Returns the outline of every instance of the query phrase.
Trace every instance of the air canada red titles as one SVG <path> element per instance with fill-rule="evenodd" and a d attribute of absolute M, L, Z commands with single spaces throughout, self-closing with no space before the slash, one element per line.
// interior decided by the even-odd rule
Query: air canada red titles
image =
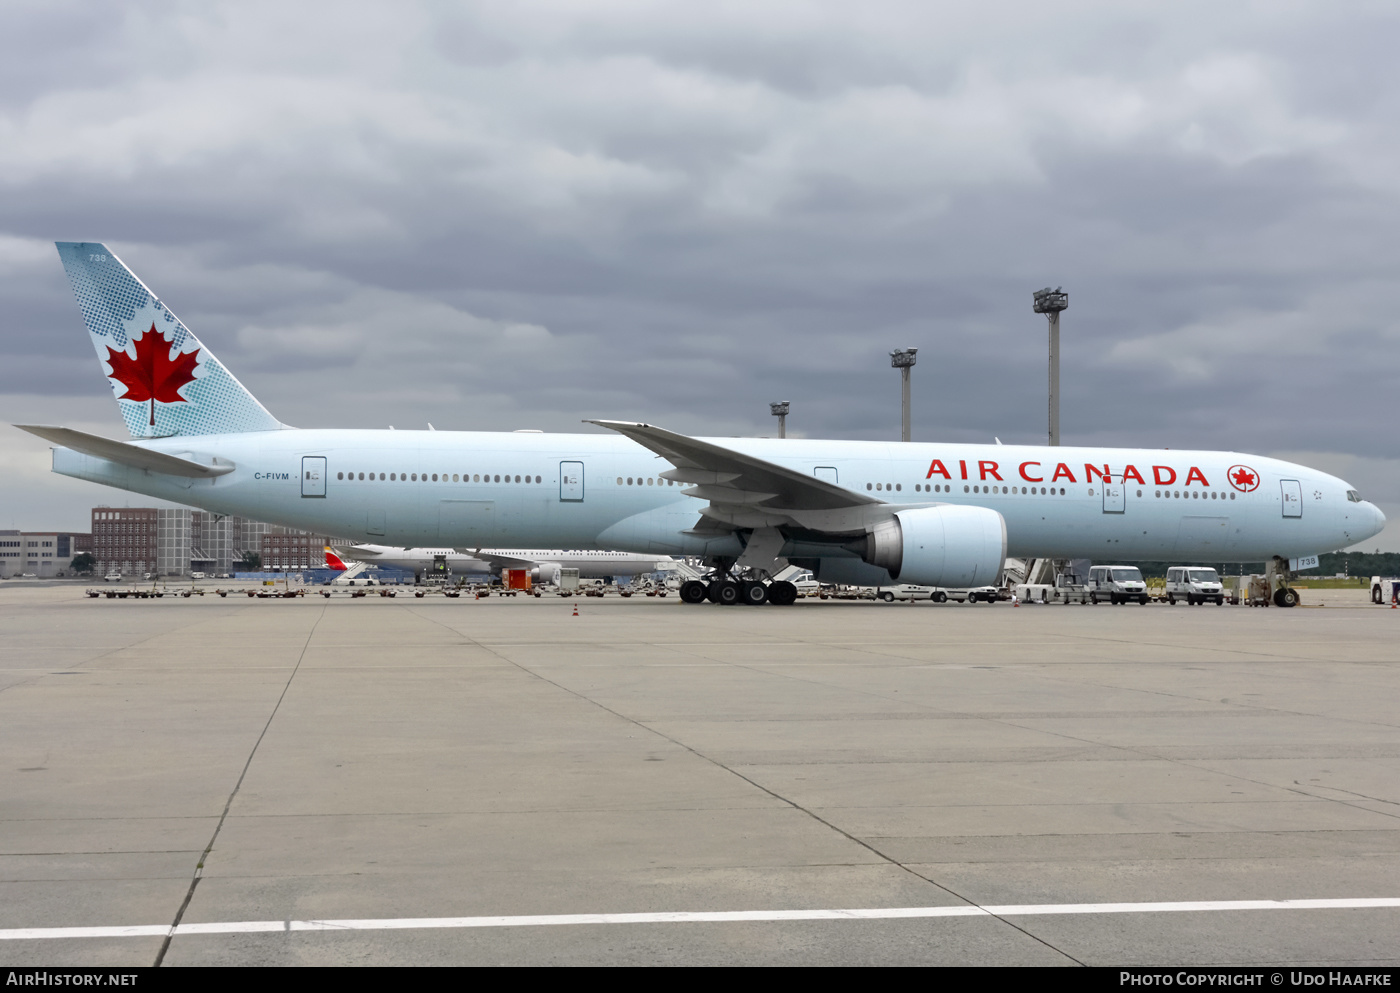
<path fill-rule="evenodd" d="M 1133 464 L 1127 464 L 1120 470 L 1113 470 L 1109 464 L 1084 463 L 1080 475 L 1068 463 L 1058 462 L 1051 469 L 1048 463 L 1029 460 L 1003 470 L 996 460 L 976 460 L 974 468 L 969 468 L 969 460 L 957 460 L 958 479 L 1006 482 L 1003 472 L 1030 483 L 1057 482 L 1065 480 L 1071 483 L 1117 480 L 1121 482 L 1134 481 L 1141 485 L 1148 485 L 1143 471 Z M 1181 477 L 1177 468 L 1164 465 L 1153 465 L 1146 468 L 1156 486 L 1171 486 Z M 1242 466 L 1234 466 L 1230 484 L 1247 491 L 1257 485 L 1258 474 Z M 1190 466 L 1185 473 L 1183 487 L 1194 483 L 1209 488 L 1212 484 L 1198 466 Z M 925 479 L 939 476 L 949 481 L 955 478 L 941 459 L 933 459 Z M 1253 486 L 1243 481 L 1247 478 Z"/>

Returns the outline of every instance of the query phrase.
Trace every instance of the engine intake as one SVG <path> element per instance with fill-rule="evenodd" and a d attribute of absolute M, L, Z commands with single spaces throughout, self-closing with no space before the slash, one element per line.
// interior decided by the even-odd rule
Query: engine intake
<path fill-rule="evenodd" d="M 845 546 L 869 564 L 886 570 L 893 579 L 908 584 L 959 588 L 994 583 L 1005 561 L 1007 543 L 1005 521 L 998 512 L 985 508 L 946 505 L 897 512 L 893 517 L 876 525 L 863 539 Z"/>
<path fill-rule="evenodd" d="M 531 578 L 533 583 L 544 585 L 560 585 L 561 564 L 557 562 L 541 562 L 531 569 Z"/>

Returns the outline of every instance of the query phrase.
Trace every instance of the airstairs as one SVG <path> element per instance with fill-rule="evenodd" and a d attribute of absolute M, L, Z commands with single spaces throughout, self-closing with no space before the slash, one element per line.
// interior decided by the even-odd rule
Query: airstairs
<path fill-rule="evenodd" d="M 705 580 L 708 573 L 703 569 L 696 566 L 690 559 L 679 557 L 673 557 L 674 571 L 684 580 Z"/>
<path fill-rule="evenodd" d="M 1031 558 L 1027 559 L 1007 558 L 1003 567 L 1003 585 L 1010 586 L 1021 584 L 1042 584 L 1055 585 L 1056 561 L 1050 558 Z"/>
<path fill-rule="evenodd" d="M 1087 559 L 1030 558 L 1026 559 L 1007 558 L 1003 567 L 1003 585 L 1008 587 L 1023 584 L 1031 585 L 1040 584 L 1057 587 L 1082 585 L 1086 581 L 1091 560 Z"/>
<path fill-rule="evenodd" d="M 347 568 L 343 571 L 336 573 L 334 577 L 334 581 L 340 581 L 352 579 L 358 577 L 366 568 L 368 563 L 362 561 L 350 560 L 346 562 Z"/>

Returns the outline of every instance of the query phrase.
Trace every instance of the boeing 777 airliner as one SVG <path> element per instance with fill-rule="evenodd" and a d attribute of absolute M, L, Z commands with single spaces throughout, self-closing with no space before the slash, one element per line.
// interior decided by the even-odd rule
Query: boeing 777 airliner
<path fill-rule="evenodd" d="M 423 574 L 439 570 L 457 575 L 498 575 L 506 569 L 528 570 L 533 581 L 544 584 L 559 584 L 561 569 L 574 569 L 581 578 L 606 578 L 672 571 L 676 568 L 675 560 L 665 555 L 650 555 L 610 550 L 514 549 L 429 547 L 407 548 L 364 543 L 349 546 L 337 545 L 333 552 L 327 547 L 327 565 L 331 568 L 346 568 L 344 562 L 333 563 L 332 556 L 375 565 L 387 565 Z"/>
<path fill-rule="evenodd" d="M 994 581 L 1007 555 L 1125 560 L 1281 561 L 1355 544 L 1382 530 L 1385 516 L 1343 480 L 1301 465 L 1233 452 L 690 437 L 642 423 L 595 419 L 605 434 L 558 434 L 291 428 L 278 421 L 105 245 L 60 242 L 59 253 L 132 439 L 117 441 L 57 426 L 19 426 L 54 443 L 54 472 L 197 507 L 381 544 L 620 549 L 644 554 L 702 556 L 714 571 L 712 581 L 686 583 L 681 599 L 737 603 L 792 603 L 794 586 L 769 580 L 788 562 L 809 568 L 824 582 L 968 587 Z"/>

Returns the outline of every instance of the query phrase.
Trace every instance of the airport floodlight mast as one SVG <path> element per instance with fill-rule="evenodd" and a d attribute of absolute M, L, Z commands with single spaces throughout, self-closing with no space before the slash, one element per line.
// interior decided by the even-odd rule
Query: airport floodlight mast
<path fill-rule="evenodd" d="M 1068 295 L 1061 286 L 1052 290 L 1048 287 L 1033 293 L 1034 312 L 1047 314 L 1049 328 L 1049 445 L 1057 447 L 1060 443 L 1060 427 L 1059 406 L 1060 396 L 1059 373 L 1059 313 L 1068 308 Z"/>
<path fill-rule="evenodd" d="M 901 350 L 895 350 L 890 353 L 892 367 L 900 369 L 902 378 L 902 407 L 901 440 L 908 443 L 911 439 L 911 404 L 910 391 L 911 369 L 916 363 L 917 348 L 908 348 Z"/>
<path fill-rule="evenodd" d="M 770 403 L 770 413 L 778 418 L 778 438 L 786 438 L 785 427 L 785 422 L 787 414 L 789 413 L 790 401 L 783 401 Z"/>

